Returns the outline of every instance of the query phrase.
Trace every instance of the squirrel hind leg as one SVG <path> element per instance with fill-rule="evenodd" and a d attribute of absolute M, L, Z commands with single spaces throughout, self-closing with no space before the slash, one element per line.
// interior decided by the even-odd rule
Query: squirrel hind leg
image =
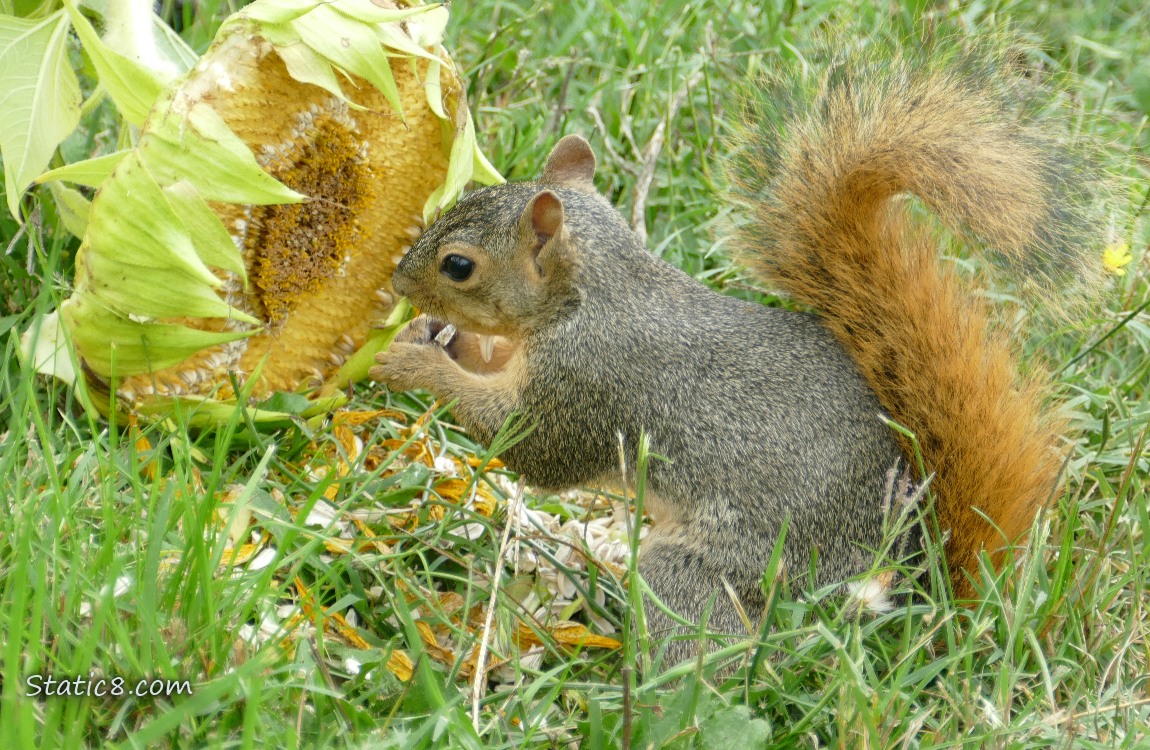
<path fill-rule="evenodd" d="M 686 620 L 697 624 L 695 628 L 681 625 L 651 601 L 646 602 L 645 611 L 648 629 L 655 643 L 666 644 L 662 656 L 662 669 L 697 655 L 700 644 L 710 651 L 723 645 L 722 639 L 699 640 L 697 625 L 707 613 L 707 632 L 743 638 L 748 635 L 746 626 L 724 583 L 728 584 L 739 597 L 739 604 L 752 622 L 756 620 L 763 605 L 757 578 L 752 581 L 746 575 L 747 568 L 725 571 L 716 565 L 704 535 L 690 533 L 680 525 L 666 529 L 655 529 L 643 542 L 639 559 L 639 570 L 644 579 L 665 606 Z M 659 645 L 652 655 L 658 656 Z"/>

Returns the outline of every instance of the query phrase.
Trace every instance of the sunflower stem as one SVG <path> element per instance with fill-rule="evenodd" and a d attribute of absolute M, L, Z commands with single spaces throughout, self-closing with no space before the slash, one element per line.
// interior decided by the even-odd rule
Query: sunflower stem
<path fill-rule="evenodd" d="M 176 66 L 162 55 L 157 44 L 152 0 L 108 0 L 105 16 L 105 29 L 103 40 L 110 48 L 125 56 L 136 60 L 154 71 L 159 72 L 167 78 L 173 78 L 180 72 Z"/>

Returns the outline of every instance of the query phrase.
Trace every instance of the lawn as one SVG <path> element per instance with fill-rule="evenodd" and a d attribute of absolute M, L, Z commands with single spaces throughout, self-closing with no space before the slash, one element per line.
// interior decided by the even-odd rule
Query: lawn
<path fill-rule="evenodd" d="M 0 215 L 0 593 L 0 747 L 728 748 L 1138 748 L 1150 744 L 1150 435 L 1150 222 L 1145 221 L 1150 189 L 1150 8 L 1138 0 L 956 3 L 594 1 L 455 0 L 446 45 L 463 70 L 481 148 L 508 180 L 536 177 L 552 144 L 566 133 L 586 135 L 599 157 L 596 183 L 659 255 L 724 293 L 786 305 L 729 261 L 723 246 L 730 210 L 721 203 L 723 136 L 742 84 L 784 56 L 804 55 L 827 30 L 848 46 L 877 33 L 907 33 L 933 23 L 960 35 L 982 36 L 1002 26 L 1029 45 L 1022 55 L 1031 74 L 1057 82 L 1059 111 L 1075 136 L 1098 145 L 1115 182 L 1113 240 L 1133 257 L 1088 306 L 1068 315 L 1019 303 L 1011 287 L 993 281 L 986 292 L 1015 338 L 1026 371 L 1046 370 L 1069 418 L 1065 491 L 1036 522 L 1031 543 L 1009 576 L 984 570 L 977 602 L 953 603 L 941 569 L 933 564 L 889 612 L 855 616 L 837 591 L 776 592 L 757 635 L 666 673 L 645 669 L 659 652 L 634 615 L 638 592 L 631 551 L 640 532 L 629 498 L 586 492 L 546 495 L 524 488 L 424 393 L 390 394 L 364 382 L 337 414 L 266 427 L 240 408 L 214 430 L 196 429 L 179 413 L 162 422 L 91 417 L 68 387 L 32 373 L 19 359 L 20 335 L 69 295 L 77 246 L 46 187 L 33 192 L 33 222 Z M 162 11 L 201 52 L 229 8 L 216 0 L 174 5 Z M 115 147 L 115 124 L 95 115 L 65 148 Z"/>

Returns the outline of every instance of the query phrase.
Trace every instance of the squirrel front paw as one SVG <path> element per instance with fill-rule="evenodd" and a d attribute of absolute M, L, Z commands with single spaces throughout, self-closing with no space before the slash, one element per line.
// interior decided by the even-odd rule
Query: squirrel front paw
<path fill-rule="evenodd" d="M 396 337 L 393 341 L 402 343 L 429 344 L 434 342 L 435 338 L 446 325 L 439 321 L 431 318 L 426 315 L 419 315 L 410 322 Z"/>
<path fill-rule="evenodd" d="M 454 365 L 447 353 L 433 340 L 428 343 L 413 343 L 396 339 L 386 351 L 380 352 L 375 356 L 376 366 L 370 369 L 369 376 L 375 381 L 386 384 L 392 391 L 402 391 L 418 389 L 426 389 L 439 396 L 437 385 L 442 382 L 446 370 Z"/>

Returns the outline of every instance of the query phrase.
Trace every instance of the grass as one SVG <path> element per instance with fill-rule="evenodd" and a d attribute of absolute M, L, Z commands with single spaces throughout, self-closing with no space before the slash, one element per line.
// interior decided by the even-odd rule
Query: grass
<path fill-rule="evenodd" d="M 181 416 L 162 426 L 92 420 L 64 387 L 32 376 L 17 363 L 18 334 L 67 295 L 76 243 L 58 228 L 50 200 L 38 199 L 40 221 L 21 231 L 7 214 L 0 219 L 0 327 L 5 364 L 0 373 L 0 747 L 588 747 L 1136 748 L 1144 745 L 1150 722 L 1150 576 L 1147 428 L 1150 423 L 1150 232 L 1146 223 L 1150 14 L 1142 2 L 858 3 L 544 3 L 460 0 L 453 5 L 449 45 L 464 68 L 486 152 L 510 179 L 536 175 L 552 143 L 567 132 L 588 135 L 601 161 L 596 183 L 648 234 L 651 250 L 728 293 L 765 297 L 723 254 L 718 138 L 738 80 L 785 54 L 802 54 L 820 28 L 841 28 L 844 40 L 863 38 L 887 20 L 902 30 L 941 16 L 971 35 L 1002 21 L 1042 49 L 1034 58 L 1066 82 L 1065 104 L 1123 178 L 1115 227 L 1136 258 L 1082 320 L 1034 326 L 1023 342 L 1025 361 L 1049 364 L 1072 420 L 1067 489 L 1043 518 L 1013 578 L 984 574 L 982 600 L 960 608 L 947 600 L 938 570 L 931 570 L 921 593 L 886 614 L 853 618 L 833 592 L 774 597 L 758 641 L 723 652 L 758 669 L 715 676 L 717 662 L 641 677 L 644 640 L 574 654 L 545 626 L 517 640 L 522 602 L 547 595 L 540 569 L 578 573 L 573 617 L 617 636 L 635 627 L 621 569 L 589 577 L 569 550 L 521 524 L 513 487 L 497 469 L 472 477 L 467 457 L 488 458 L 420 395 L 383 396 L 366 387 L 356 393 L 355 409 L 388 408 L 401 415 L 360 425 L 299 422 L 276 432 L 253 430 L 240 413 L 214 433 L 190 430 Z M 191 680 L 192 696 L 30 698 L 29 676 Z M 527 507 L 577 525 L 587 510 L 576 498 L 528 495 Z M 503 664 L 477 694 L 467 659 L 484 633 L 489 665 Z M 453 463 L 464 482 L 448 484 L 415 457 L 421 449 Z M 210 37 L 211 13 L 185 10 L 186 35 L 201 47 Z M 506 566 L 498 551 L 508 528 L 510 546 L 539 564 L 534 574 Z M 258 545 L 230 563 L 232 543 L 253 541 Z M 416 622 L 437 628 L 436 653 Z"/>

